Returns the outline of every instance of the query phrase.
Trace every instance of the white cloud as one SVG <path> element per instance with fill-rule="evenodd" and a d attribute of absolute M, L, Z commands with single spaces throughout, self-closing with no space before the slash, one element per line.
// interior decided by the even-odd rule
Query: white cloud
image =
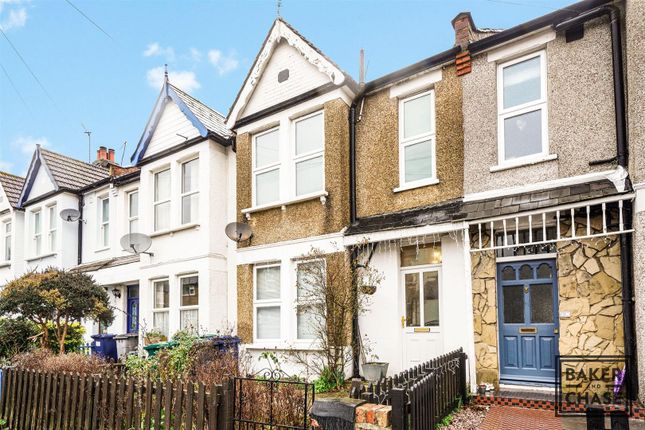
<path fill-rule="evenodd" d="M 219 49 L 213 49 L 208 52 L 208 58 L 210 63 L 215 67 L 218 72 L 220 76 L 230 72 L 238 68 L 239 62 L 236 57 L 235 51 L 228 55 L 224 55 Z"/>
<path fill-rule="evenodd" d="M 175 57 L 175 53 L 173 48 L 169 46 L 165 47 L 160 46 L 157 42 L 153 42 L 155 43 L 148 44 L 147 48 L 144 50 L 143 55 L 146 57 L 154 57 L 159 56 L 164 57 L 168 61 L 174 61 Z"/>
<path fill-rule="evenodd" d="M 0 155 L 0 171 L 9 172 L 11 172 L 13 165 L 14 164 L 10 162 L 2 159 L 2 155 Z"/>
<path fill-rule="evenodd" d="M 202 59 L 203 55 L 201 51 L 195 48 L 190 48 L 189 52 L 188 57 L 195 62 L 200 62 Z"/>
<path fill-rule="evenodd" d="M 0 24 L 0 28 L 4 31 L 8 31 L 16 28 L 20 28 L 25 26 L 28 17 L 27 12 L 25 8 L 20 8 L 18 9 L 13 9 L 9 10 L 7 16 L 3 18 Z"/>
<path fill-rule="evenodd" d="M 31 156 L 36 148 L 36 145 L 39 145 L 43 147 L 49 147 L 50 145 L 48 139 L 44 137 L 40 137 L 36 138 L 31 136 L 20 136 L 11 143 L 12 148 L 20 151 L 23 155 L 31 157 Z"/>
<path fill-rule="evenodd" d="M 185 91 L 190 92 L 201 87 L 200 83 L 198 81 L 195 73 L 191 71 L 169 71 L 169 78 L 170 82 Z M 156 67 L 148 71 L 146 76 L 148 84 L 154 89 L 158 89 L 163 85 L 164 79 L 164 67 Z"/>

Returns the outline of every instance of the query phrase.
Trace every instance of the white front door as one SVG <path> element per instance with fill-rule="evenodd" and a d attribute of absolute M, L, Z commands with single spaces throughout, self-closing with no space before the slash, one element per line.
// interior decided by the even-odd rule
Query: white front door
<path fill-rule="evenodd" d="M 403 306 L 401 322 L 403 333 L 403 368 L 407 369 L 420 364 L 438 356 L 443 352 L 440 321 L 441 310 L 440 299 L 441 274 L 439 265 L 430 265 L 405 268 L 401 273 L 402 299 Z"/>

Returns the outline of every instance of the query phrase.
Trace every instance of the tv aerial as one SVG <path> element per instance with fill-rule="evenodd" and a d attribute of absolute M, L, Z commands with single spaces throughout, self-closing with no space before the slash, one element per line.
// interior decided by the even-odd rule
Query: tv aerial
<path fill-rule="evenodd" d="M 81 218 L 81 213 L 79 210 L 71 208 L 67 208 L 69 209 L 65 209 L 61 210 L 59 214 L 60 218 L 67 222 L 74 222 L 81 221 L 85 222 Z"/>
<path fill-rule="evenodd" d="M 120 239 L 120 243 L 124 251 L 134 254 L 146 254 L 151 256 L 155 255 L 147 250 L 152 246 L 152 239 L 148 236 L 144 234 L 140 233 L 130 233 L 125 235 Z"/>
<path fill-rule="evenodd" d="M 239 243 L 239 242 L 247 240 L 251 238 L 253 234 L 251 227 L 245 223 L 233 222 L 228 224 L 225 228 L 225 233 L 229 239 Z"/>

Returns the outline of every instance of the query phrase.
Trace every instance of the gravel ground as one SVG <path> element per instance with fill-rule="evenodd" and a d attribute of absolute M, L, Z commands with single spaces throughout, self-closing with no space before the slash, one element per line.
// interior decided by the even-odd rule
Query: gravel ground
<path fill-rule="evenodd" d="M 474 405 L 463 408 L 453 415 L 453 419 L 449 425 L 441 428 L 441 430 L 478 430 L 488 410 L 487 406 Z"/>

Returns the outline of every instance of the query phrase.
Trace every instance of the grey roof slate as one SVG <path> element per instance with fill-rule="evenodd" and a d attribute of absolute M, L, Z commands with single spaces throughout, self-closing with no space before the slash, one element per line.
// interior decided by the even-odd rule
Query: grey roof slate
<path fill-rule="evenodd" d="M 190 95 L 177 87 L 169 83 L 169 85 L 177 94 L 181 99 L 209 131 L 225 137 L 229 137 L 233 134 L 226 128 L 225 121 L 225 117 L 221 114 Z"/>
<path fill-rule="evenodd" d="M 19 199 L 26 178 L 24 178 L 4 172 L 0 172 L 0 182 L 10 204 L 13 208 L 17 208 Z"/>
<path fill-rule="evenodd" d="M 41 154 L 58 187 L 73 190 L 78 190 L 93 183 L 109 177 L 109 168 L 97 164 L 87 163 L 46 149 L 40 148 Z"/>

